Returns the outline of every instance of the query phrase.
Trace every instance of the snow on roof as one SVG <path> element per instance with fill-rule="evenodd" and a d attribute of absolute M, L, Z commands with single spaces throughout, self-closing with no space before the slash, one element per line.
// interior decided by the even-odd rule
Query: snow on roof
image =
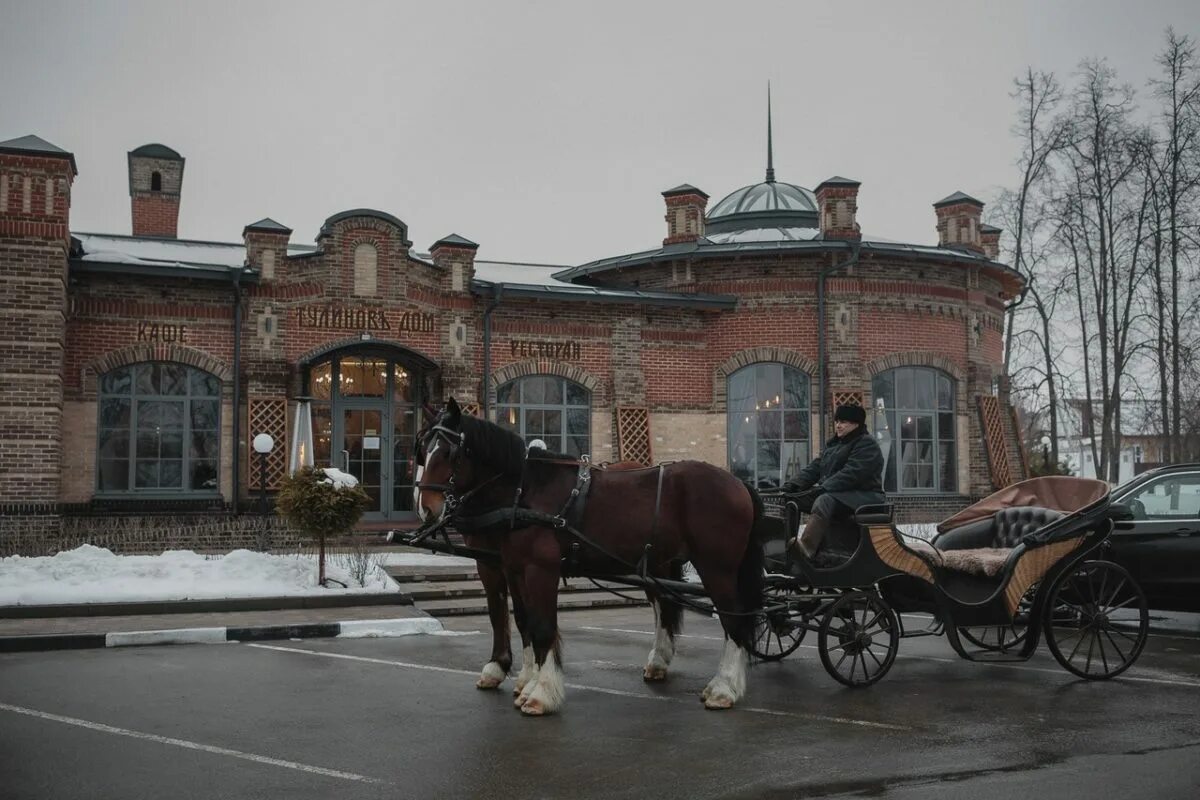
<path fill-rule="evenodd" d="M 108 234 L 72 233 L 73 237 L 79 241 L 82 254 L 81 261 L 119 264 L 190 267 L 219 266 L 231 268 L 245 266 L 246 250 L 244 244 L 125 236 Z M 289 244 L 288 254 L 293 256 L 313 252 L 316 246 Z"/>
<path fill-rule="evenodd" d="M 494 283 L 554 287 L 575 287 L 572 283 L 555 279 L 554 274 L 567 268 L 567 266 L 505 262 L 475 261 L 475 276 L 477 280 Z"/>

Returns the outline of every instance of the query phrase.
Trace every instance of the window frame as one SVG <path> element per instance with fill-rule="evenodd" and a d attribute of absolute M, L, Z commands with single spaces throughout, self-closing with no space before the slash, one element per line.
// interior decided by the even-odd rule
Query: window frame
<path fill-rule="evenodd" d="M 739 442 L 734 433 L 734 416 L 747 413 L 750 409 L 735 409 L 732 394 L 733 382 L 744 372 L 765 367 L 774 367 L 780 370 L 780 383 L 785 395 L 788 382 L 787 374 L 789 370 L 802 378 L 805 387 L 806 405 L 802 408 L 789 408 L 780 400 L 779 410 L 781 415 L 779 438 L 772 440 L 780 445 L 777 457 L 778 469 L 778 480 L 775 486 L 780 486 L 789 479 L 783 459 L 784 443 L 799 442 L 806 444 L 807 452 L 800 469 L 806 468 L 813 458 L 814 448 L 812 416 L 813 398 L 813 380 L 811 375 L 802 368 L 780 361 L 760 361 L 743 366 L 726 376 L 726 413 L 727 465 L 730 472 L 734 470 L 734 451 Z M 799 413 L 802 417 L 807 435 L 805 439 L 790 439 L 786 437 L 786 426 L 783 415 L 789 412 Z M 756 420 L 754 428 L 753 473 L 749 479 L 756 488 L 763 488 L 757 454 L 760 446 L 759 427 Z M 763 411 L 757 404 L 762 402 L 755 392 L 756 413 Z"/>
<path fill-rule="evenodd" d="M 878 402 L 882 397 L 891 438 L 891 451 L 885 465 L 883 480 L 885 491 L 891 494 L 912 496 L 957 494 L 961 492 L 958 471 L 961 449 L 958 439 L 958 379 L 940 368 L 921 365 L 904 365 L 881 371 L 872 376 L 871 387 L 874 406 L 872 423 L 879 417 Z M 905 465 L 902 445 L 905 441 L 932 442 L 932 487 L 902 486 Z M 906 371 L 914 374 L 913 391 L 914 400 L 910 407 L 902 407 L 899 403 L 899 374 Z M 922 374 L 929 376 L 932 381 L 932 407 L 921 408 L 915 398 L 920 394 L 917 381 Z M 942 449 L 945 443 L 950 443 L 953 461 L 948 470 L 954 485 L 948 489 L 944 484 L 940 466 L 942 462 Z M 902 419 L 906 416 L 911 416 L 918 432 L 916 438 L 906 439 L 902 438 Z M 941 408 L 938 383 L 941 378 L 949 381 L 949 408 Z M 920 417 L 931 417 L 931 438 L 920 437 Z M 949 415 L 951 422 L 950 437 L 941 436 L 940 419 L 941 415 Z M 890 378 L 890 397 L 883 397 L 877 384 L 886 378 Z M 871 432 L 878 438 L 882 432 L 877 424 Z M 927 462 L 912 462 L 919 465 Z"/>
<path fill-rule="evenodd" d="M 98 376 L 97 389 L 93 492 L 96 498 L 208 499 L 221 497 L 222 459 L 222 426 L 224 381 L 217 375 L 201 368 L 173 361 L 146 361 L 118 366 Z M 182 438 L 180 461 L 181 479 L 179 487 L 136 487 L 138 461 L 160 464 L 164 461 L 161 455 L 154 459 L 139 459 L 137 455 L 138 421 L 138 404 L 143 401 L 183 402 L 183 425 L 180 429 Z M 105 399 L 128 400 L 130 405 L 128 426 L 124 428 L 129 434 L 127 461 L 127 489 L 101 489 L 102 461 L 122 459 L 103 459 L 100 442 L 101 433 L 109 428 L 102 423 Z M 215 452 L 210 456 L 195 459 L 191 455 L 192 435 L 197 430 L 192 427 L 192 400 L 212 401 L 216 403 L 215 434 Z M 148 366 L 153 367 L 171 366 L 184 369 L 187 391 L 182 394 L 144 394 L 137 391 L 137 369 Z M 190 468 L 193 461 L 211 461 L 215 463 L 215 486 L 211 488 L 187 489 L 190 478 Z M 117 394 L 104 391 L 104 379 L 120 370 L 129 370 L 130 385 L 128 393 Z M 216 381 L 217 393 L 210 395 L 192 394 L 192 373 L 203 375 Z"/>
<path fill-rule="evenodd" d="M 517 377 L 496 387 L 495 419 L 498 424 L 520 436 L 527 446 L 532 439 L 543 438 L 546 434 L 529 435 L 525 431 L 526 417 L 524 412 L 528 410 L 539 411 L 561 411 L 560 431 L 558 435 L 565 446 L 556 452 L 571 453 L 566 447 L 569 437 L 581 435 L 569 433 L 567 426 L 570 410 L 585 412 L 587 448 L 579 455 L 586 454 L 591 455 L 594 443 L 592 424 L 593 392 L 581 383 L 562 376 L 550 373 L 539 373 Z M 524 383 L 532 379 L 551 379 L 559 382 L 562 394 L 563 402 L 558 404 L 544 403 L 528 403 L 524 401 Z M 569 386 L 574 386 L 584 393 L 587 399 L 586 404 L 571 404 L 566 401 Z M 516 402 L 502 402 L 499 397 L 508 386 L 515 386 L 520 392 Z M 515 429 L 502 420 L 509 409 L 516 409 L 517 427 Z"/>

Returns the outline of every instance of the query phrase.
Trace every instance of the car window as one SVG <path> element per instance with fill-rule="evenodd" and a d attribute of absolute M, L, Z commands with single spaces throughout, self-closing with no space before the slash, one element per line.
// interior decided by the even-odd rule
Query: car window
<path fill-rule="evenodd" d="M 1191 520 L 1200 519 L 1200 473 L 1178 473 L 1163 476 L 1142 486 L 1122 500 L 1132 508 L 1135 520 Z"/>

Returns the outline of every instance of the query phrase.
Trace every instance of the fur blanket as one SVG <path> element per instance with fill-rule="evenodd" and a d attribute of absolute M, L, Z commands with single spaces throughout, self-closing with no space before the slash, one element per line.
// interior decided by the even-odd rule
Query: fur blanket
<path fill-rule="evenodd" d="M 939 550 L 926 541 L 904 536 L 904 545 L 924 556 L 933 563 L 945 568 L 963 572 L 991 577 L 997 575 L 1003 568 L 1012 550 L 1008 548 L 980 548 L 953 550 Z"/>

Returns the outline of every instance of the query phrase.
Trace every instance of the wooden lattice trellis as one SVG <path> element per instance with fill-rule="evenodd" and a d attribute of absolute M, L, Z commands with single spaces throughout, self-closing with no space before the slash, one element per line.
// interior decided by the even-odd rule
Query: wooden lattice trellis
<path fill-rule="evenodd" d="M 616 412 L 618 459 L 622 461 L 631 461 L 646 465 L 653 464 L 653 456 L 650 431 L 648 408 L 617 406 Z"/>
<path fill-rule="evenodd" d="M 250 397 L 248 401 L 247 458 L 247 485 L 252 489 L 258 488 L 260 483 L 258 456 L 253 449 L 252 443 L 255 436 L 261 433 L 268 433 L 274 441 L 274 446 L 266 460 L 267 489 L 277 490 L 286 474 L 289 449 L 287 435 L 287 400 L 283 398 L 265 397 Z"/>
<path fill-rule="evenodd" d="M 459 406 L 462 413 L 470 416 L 479 417 L 481 416 L 481 406 L 479 403 L 471 402 L 460 402 Z"/>
<path fill-rule="evenodd" d="M 1028 454 L 1020 433 L 1021 430 L 1016 408 L 1011 403 L 1008 407 L 1010 414 L 1012 435 L 1015 437 L 1017 450 L 1020 458 L 1021 474 L 1022 479 L 1031 477 Z"/>
<path fill-rule="evenodd" d="M 1013 482 L 1004 433 L 1004 424 L 999 399 L 991 395 L 984 395 L 979 398 L 980 421 L 993 484 L 996 489 L 1006 487 Z"/>

